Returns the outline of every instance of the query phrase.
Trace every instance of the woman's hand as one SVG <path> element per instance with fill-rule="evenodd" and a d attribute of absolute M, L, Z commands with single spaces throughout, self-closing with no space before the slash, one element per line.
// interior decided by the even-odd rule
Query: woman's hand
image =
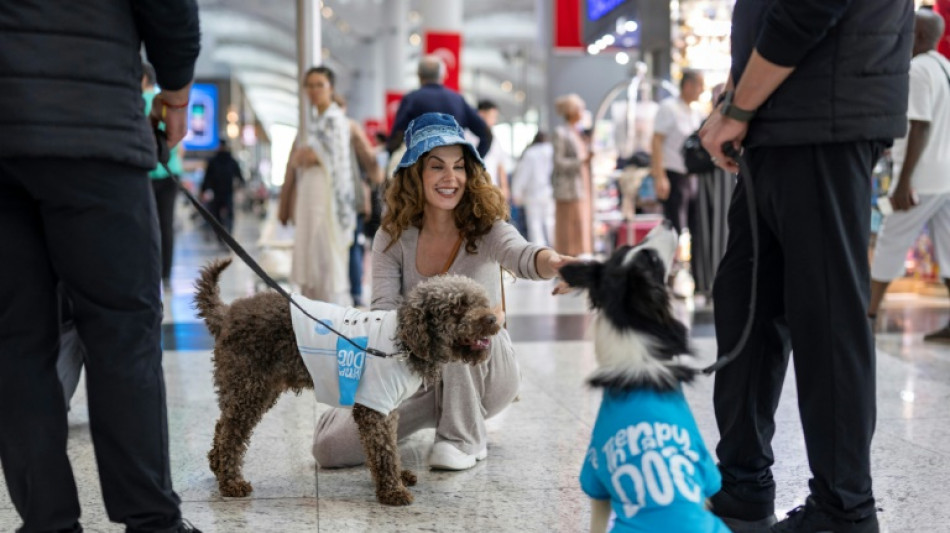
<path fill-rule="evenodd" d="M 493 310 L 494 313 L 497 319 L 497 325 L 503 326 L 506 322 L 506 315 L 503 309 L 503 305 L 499 303 Z"/>
<path fill-rule="evenodd" d="M 559 280 L 553 289 L 551 294 L 557 296 L 557 295 L 568 294 L 575 291 L 576 289 L 572 287 L 562 280 Z"/>
<path fill-rule="evenodd" d="M 539 274 L 544 278 L 548 279 L 556 277 L 561 267 L 570 262 L 577 260 L 573 257 L 559 254 L 550 248 L 540 251 L 537 260 L 537 269 Z"/>
<path fill-rule="evenodd" d="M 575 257 L 565 255 L 561 255 L 550 249 L 550 253 L 545 258 L 547 264 L 547 268 L 550 268 L 553 273 L 551 277 L 555 277 L 558 275 L 560 268 L 569 263 L 577 261 Z M 562 280 L 559 280 L 551 294 L 556 295 L 571 293 L 574 290 Z"/>

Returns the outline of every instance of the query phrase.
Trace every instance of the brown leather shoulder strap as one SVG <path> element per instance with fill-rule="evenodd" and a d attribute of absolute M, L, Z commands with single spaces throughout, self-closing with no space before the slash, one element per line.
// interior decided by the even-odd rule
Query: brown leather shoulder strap
<path fill-rule="evenodd" d="M 447 261 L 441 270 L 439 274 L 446 274 L 457 256 L 461 246 L 463 239 L 461 234 L 455 244 L 451 254 Z"/>

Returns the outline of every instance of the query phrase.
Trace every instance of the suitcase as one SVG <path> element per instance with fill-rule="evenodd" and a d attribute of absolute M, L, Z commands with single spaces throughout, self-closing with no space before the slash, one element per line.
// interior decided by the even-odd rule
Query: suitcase
<path fill-rule="evenodd" d="M 617 229 L 617 235 L 615 245 L 615 249 L 625 245 L 634 245 L 640 242 L 651 230 L 662 222 L 664 218 L 663 215 L 647 214 L 645 215 L 636 215 L 632 221 L 624 221 Z"/>

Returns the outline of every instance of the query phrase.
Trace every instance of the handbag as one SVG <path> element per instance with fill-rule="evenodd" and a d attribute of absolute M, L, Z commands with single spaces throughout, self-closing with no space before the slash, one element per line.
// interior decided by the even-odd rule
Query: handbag
<path fill-rule="evenodd" d="M 710 154 L 703 148 L 699 134 L 699 129 L 686 138 L 682 147 L 682 153 L 688 174 L 702 174 L 711 173 L 715 170 L 716 166 L 712 161 Z"/>

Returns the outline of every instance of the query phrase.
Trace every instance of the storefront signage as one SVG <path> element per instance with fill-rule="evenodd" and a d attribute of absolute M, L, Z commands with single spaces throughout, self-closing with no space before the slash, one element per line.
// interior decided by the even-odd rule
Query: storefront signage
<path fill-rule="evenodd" d="M 207 83 L 195 83 L 191 89 L 188 110 L 188 117 L 187 122 L 188 130 L 184 140 L 184 146 L 186 150 L 210 150 L 217 149 L 219 142 L 218 120 L 217 116 L 218 102 L 218 90 L 216 85 Z"/>
<path fill-rule="evenodd" d="M 587 19 L 593 21 L 599 19 L 621 4 L 622 4 L 627 0 L 587 0 Z"/>

